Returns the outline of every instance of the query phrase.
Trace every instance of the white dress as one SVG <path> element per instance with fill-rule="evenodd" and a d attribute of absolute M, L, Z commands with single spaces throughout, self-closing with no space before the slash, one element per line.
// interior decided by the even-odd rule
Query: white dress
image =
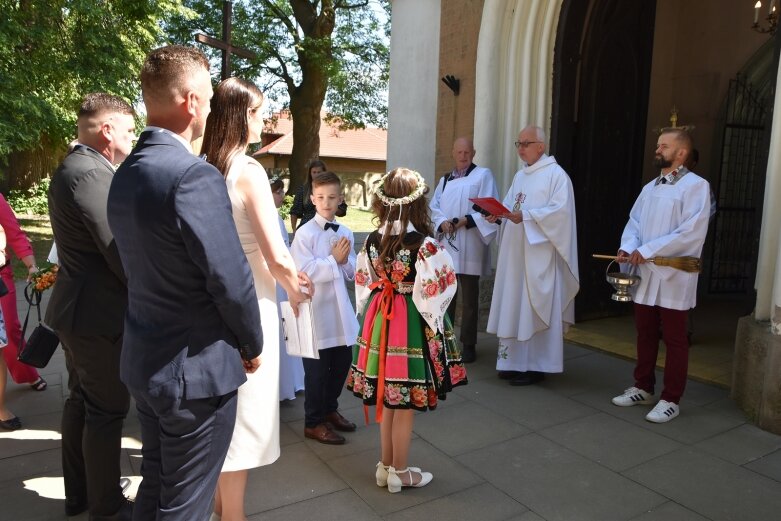
<path fill-rule="evenodd" d="M 276 284 L 262 255 L 241 197 L 236 187 L 236 183 L 243 168 L 250 162 L 259 169 L 258 175 L 266 175 L 262 167 L 249 157 L 241 155 L 233 159 L 226 180 L 228 192 L 231 201 L 234 220 L 243 249 L 252 271 L 260 310 L 263 339 L 262 362 L 257 372 L 247 375 L 247 382 L 238 389 L 237 418 L 231 442 L 222 471 L 227 472 L 253 468 L 273 463 L 280 456 L 279 427 L 279 323 L 276 299 Z M 268 193 L 261 193 L 262 204 L 267 200 L 273 208 L 273 200 L 269 184 L 262 183 Z"/>
<path fill-rule="evenodd" d="M 285 343 L 280 320 L 280 328 L 279 339 L 280 353 L 279 397 L 280 400 L 292 400 L 296 398 L 295 393 L 304 389 L 304 372 L 302 358 L 288 355 L 286 351 Z M 280 231 L 285 245 L 289 247 L 289 235 L 286 229 L 284 221 L 280 217 L 279 220 Z M 276 290 L 277 303 L 283 302 L 288 300 L 287 292 L 277 283 Z"/>

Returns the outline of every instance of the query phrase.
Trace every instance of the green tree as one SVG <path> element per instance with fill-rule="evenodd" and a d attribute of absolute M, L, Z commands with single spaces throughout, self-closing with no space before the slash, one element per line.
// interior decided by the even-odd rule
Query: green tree
<path fill-rule="evenodd" d="M 389 66 L 389 3 L 385 0 L 246 0 L 235 2 L 233 9 L 232 43 L 256 52 L 257 58 L 251 62 L 235 57 L 230 63 L 236 76 L 255 80 L 268 96 L 289 106 L 293 121 L 293 149 L 289 165 L 293 187 L 305 181 L 305 166 L 308 161 L 319 156 L 319 143 L 320 114 L 325 101 L 328 108 L 327 118 L 335 121 L 343 128 L 362 128 L 367 124 L 384 126 L 387 118 L 387 103 L 383 96 L 387 89 Z M 185 6 L 198 13 L 198 17 L 175 17 L 169 28 L 172 38 L 181 43 L 192 43 L 196 32 L 204 32 L 216 37 L 221 37 L 221 0 L 185 0 Z M 211 55 L 218 64 L 219 51 L 205 46 L 203 50 Z M 220 68 L 214 67 L 215 76 Z"/>
<path fill-rule="evenodd" d="M 138 73 L 146 53 L 163 39 L 161 24 L 170 16 L 186 17 L 191 14 L 182 5 L 181 0 L 0 0 L 0 99 L 0 155 L 7 164 L 7 182 L 13 188 L 26 188 L 50 172 L 52 162 L 56 163 L 69 141 L 75 137 L 75 113 L 81 98 L 88 92 L 105 91 L 135 102 L 139 93 Z"/>

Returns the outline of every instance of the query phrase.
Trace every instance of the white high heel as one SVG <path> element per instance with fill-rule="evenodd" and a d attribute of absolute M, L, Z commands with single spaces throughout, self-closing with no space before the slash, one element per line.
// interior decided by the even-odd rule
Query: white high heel
<path fill-rule="evenodd" d="M 388 470 L 390 466 L 384 465 L 381 461 L 377 463 L 375 475 L 377 486 L 382 487 L 387 487 L 388 475 L 389 475 Z M 409 467 L 407 468 L 413 472 L 421 473 L 421 469 L 416 467 Z"/>
<path fill-rule="evenodd" d="M 376 466 L 376 470 L 375 475 L 377 486 L 382 487 L 387 486 L 388 477 L 389 473 L 388 472 L 389 466 L 385 466 L 380 460 Z"/>
<path fill-rule="evenodd" d="M 390 466 L 388 470 L 387 486 L 390 493 L 397 493 L 401 491 L 402 487 L 407 487 L 420 488 L 425 486 L 433 480 L 433 474 L 426 472 L 422 472 L 419 468 L 411 467 L 397 471 L 394 467 Z M 404 484 L 399 476 L 399 474 L 409 473 L 410 484 Z M 418 483 L 412 483 L 412 473 L 414 472 L 418 474 L 422 477 Z"/>

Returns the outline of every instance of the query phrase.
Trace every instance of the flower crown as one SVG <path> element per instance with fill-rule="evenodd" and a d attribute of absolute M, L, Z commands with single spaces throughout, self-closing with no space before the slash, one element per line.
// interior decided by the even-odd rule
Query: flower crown
<path fill-rule="evenodd" d="M 417 185 L 413 192 L 404 197 L 398 198 L 387 195 L 384 190 L 384 184 L 393 171 L 389 172 L 382 177 L 375 191 L 376 195 L 382 202 L 385 206 L 391 206 L 408 204 L 416 200 L 422 196 L 426 189 L 425 179 L 416 171 L 410 170 L 411 174 L 416 178 Z"/>
<path fill-rule="evenodd" d="M 270 177 L 269 178 L 269 183 L 272 184 L 276 183 L 277 181 L 281 181 L 283 177 L 276 173 L 275 173 Z"/>

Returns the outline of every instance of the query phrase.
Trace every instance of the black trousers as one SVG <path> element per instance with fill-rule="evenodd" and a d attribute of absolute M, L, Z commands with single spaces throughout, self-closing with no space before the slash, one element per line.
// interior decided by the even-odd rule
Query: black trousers
<path fill-rule="evenodd" d="M 343 389 L 352 360 L 352 348 L 347 345 L 319 350 L 320 359 L 303 358 L 303 362 L 305 374 L 305 426 L 312 428 L 324 422 L 326 415 L 338 409 L 338 399 Z"/>
<path fill-rule="evenodd" d="M 211 511 L 211 504 L 219 477 L 231 440 L 236 418 L 237 391 L 222 396 L 200 399 L 169 398 L 133 391 L 141 427 L 142 448 L 141 481 L 135 501 L 133 516 L 134 521 L 207 521 Z"/>
<path fill-rule="evenodd" d="M 56 331 L 63 346 L 68 374 L 69 397 L 65 401 L 62 417 L 62 461 L 66 497 L 72 503 L 87 503 L 92 516 L 108 516 L 116 513 L 125 501 L 119 483 L 121 475 L 120 467 L 122 426 L 129 408 L 129 393 L 119 377 L 119 363 L 123 337 L 89 336 L 76 335 L 63 331 Z"/>
<path fill-rule="evenodd" d="M 457 274 L 457 292 L 449 306 L 447 312 L 452 322 L 455 323 L 456 302 L 460 293 L 462 304 L 462 311 L 460 327 L 460 340 L 464 346 L 475 346 L 477 339 L 477 328 L 479 312 L 479 276 L 473 275 Z"/>

